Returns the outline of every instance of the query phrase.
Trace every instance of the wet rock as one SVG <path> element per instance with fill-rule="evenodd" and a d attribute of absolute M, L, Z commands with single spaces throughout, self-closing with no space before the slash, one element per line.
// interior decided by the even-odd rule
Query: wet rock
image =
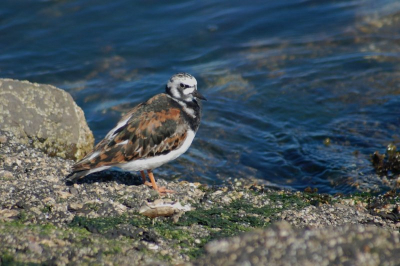
<path fill-rule="evenodd" d="M 400 153 L 398 152 L 397 152 L 396 148 L 390 150 L 389 147 L 391 147 L 389 144 L 387 151 L 388 156 L 387 157 L 383 154 L 381 154 L 377 151 L 371 156 L 371 160 L 374 168 L 377 173 L 383 175 L 387 175 L 390 177 L 396 176 L 396 174 L 400 173 Z"/>
<path fill-rule="evenodd" d="M 27 144 L 31 142 L 34 147 L 39 148 L 47 152 L 48 154 L 76 160 L 81 158 L 92 149 L 94 142 L 94 138 L 92 133 L 88 127 L 82 110 L 76 104 L 72 98 L 67 92 L 50 85 L 40 84 L 8 79 L 0 79 L 0 124 L 2 130 L 12 132 L 22 143 Z M 0 143 L 4 143 L 4 136 L 1 136 Z"/>

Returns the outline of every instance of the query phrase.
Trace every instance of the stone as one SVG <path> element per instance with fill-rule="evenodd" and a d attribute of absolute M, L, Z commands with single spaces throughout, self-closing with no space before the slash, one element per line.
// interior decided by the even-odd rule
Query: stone
<path fill-rule="evenodd" d="M 182 206 L 180 202 L 175 202 L 168 200 L 158 199 L 153 202 L 151 202 L 143 201 L 142 205 L 139 211 L 139 213 L 145 216 L 152 218 L 163 216 L 166 217 L 172 216 L 177 213 L 182 212 L 190 211 L 192 209 L 190 205 L 189 204 L 184 206 Z"/>
<path fill-rule="evenodd" d="M 60 89 L 53 86 L 9 79 L 0 79 L 0 127 L 2 130 L 12 132 L 18 139 L 21 143 L 26 144 L 32 143 L 33 147 L 41 149 L 50 155 L 70 159 L 79 160 L 92 149 L 94 142 L 94 137 L 86 122 L 83 111 L 74 101 L 70 94 Z"/>
<path fill-rule="evenodd" d="M 212 241 L 205 246 L 206 254 L 191 265 L 317 265 L 397 265 L 400 260 L 400 238 L 398 233 L 371 226 L 367 226 L 359 224 L 349 224 L 339 227 L 309 228 L 296 228 L 286 222 L 279 222 L 264 230 L 260 229 L 233 237 Z"/>

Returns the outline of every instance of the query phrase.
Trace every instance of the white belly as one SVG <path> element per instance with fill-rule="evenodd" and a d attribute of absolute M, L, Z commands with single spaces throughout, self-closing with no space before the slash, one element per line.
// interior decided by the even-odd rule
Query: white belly
<path fill-rule="evenodd" d="M 184 153 L 185 153 L 190 146 L 195 136 L 195 134 L 193 131 L 189 130 L 186 138 L 184 142 L 180 148 L 170 152 L 167 154 L 145 159 L 140 159 L 125 163 L 116 165 L 115 166 L 120 168 L 126 171 L 139 171 L 153 169 L 158 167 L 168 162 L 177 158 Z"/>

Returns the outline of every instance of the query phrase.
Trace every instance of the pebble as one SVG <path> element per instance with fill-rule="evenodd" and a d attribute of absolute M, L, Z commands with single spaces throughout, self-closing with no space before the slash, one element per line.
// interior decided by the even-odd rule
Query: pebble
<path fill-rule="evenodd" d="M 13 173 L 9 171 L 4 170 L 0 170 L 0 177 L 8 179 L 8 178 L 12 178 L 13 177 Z"/>
<path fill-rule="evenodd" d="M 39 255 L 42 254 L 43 250 L 43 249 L 38 243 L 34 242 L 29 242 L 28 244 L 28 248 L 30 251 Z"/>
<path fill-rule="evenodd" d="M 69 192 L 74 195 L 78 195 L 79 193 L 79 191 L 74 187 L 70 187 Z"/>
<path fill-rule="evenodd" d="M 0 143 L 2 144 L 7 142 L 7 137 L 3 135 L 1 135 L 0 138 Z"/>

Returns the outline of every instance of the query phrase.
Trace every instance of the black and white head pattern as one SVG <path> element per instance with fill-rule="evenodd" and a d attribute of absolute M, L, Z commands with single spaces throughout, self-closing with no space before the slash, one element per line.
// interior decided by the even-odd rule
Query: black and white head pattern
<path fill-rule="evenodd" d="M 193 102 L 194 98 L 198 98 L 204 100 L 206 99 L 197 91 L 197 80 L 191 75 L 187 73 L 179 73 L 172 76 L 168 81 L 166 90 L 167 94 L 180 101 L 189 102 Z"/>

